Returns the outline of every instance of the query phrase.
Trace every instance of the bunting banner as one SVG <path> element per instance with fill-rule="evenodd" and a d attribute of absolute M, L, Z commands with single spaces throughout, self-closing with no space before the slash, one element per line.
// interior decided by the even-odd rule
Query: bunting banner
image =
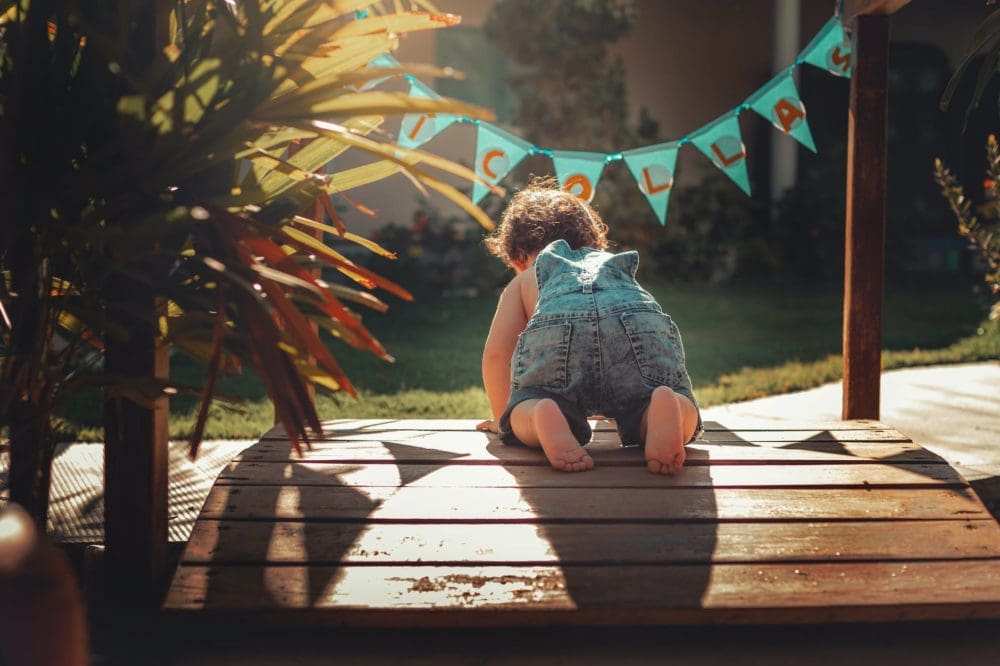
<path fill-rule="evenodd" d="M 675 169 L 679 147 L 678 142 L 669 142 L 623 152 L 622 157 L 637 183 L 640 190 L 646 197 L 661 225 L 665 225 L 670 193 L 673 187 Z"/>
<path fill-rule="evenodd" d="M 851 46 L 845 35 L 842 24 L 838 16 L 833 16 L 810 42 L 802 52 L 801 61 L 818 67 L 838 76 L 849 78 L 851 73 L 852 59 Z"/>
<path fill-rule="evenodd" d="M 494 186 L 522 161 L 532 151 L 532 144 L 495 126 L 485 123 L 480 123 L 477 131 L 475 173 Z M 473 183 L 472 201 L 477 204 L 489 192 L 488 188 L 480 183 Z"/>
<path fill-rule="evenodd" d="M 742 140 L 738 117 L 735 112 L 722 117 L 698 130 L 689 137 L 692 143 L 749 196 L 751 194 L 747 166 L 746 167 L 747 150 Z"/>
<path fill-rule="evenodd" d="M 403 116 L 398 139 L 398 145 L 407 148 L 416 148 L 422 145 L 451 125 L 459 120 L 458 116 L 448 114 L 428 113 L 408 114 Z M 410 79 L 410 96 L 428 99 L 441 99 L 439 95 L 427 86 L 416 79 Z"/>
<path fill-rule="evenodd" d="M 778 130 L 792 137 L 813 152 L 817 152 L 808 124 L 806 109 L 800 98 L 791 72 L 784 72 L 776 77 L 747 100 L 749 107 L 767 120 Z"/>
<path fill-rule="evenodd" d="M 794 73 L 799 65 L 807 63 L 841 77 L 851 77 L 852 51 L 839 17 L 835 14 L 816 34 L 787 69 L 781 71 L 732 110 L 679 139 L 615 153 L 567 151 L 541 148 L 493 124 L 454 115 L 429 113 L 404 115 L 396 143 L 405 148 L 417 148 L 456 122 L 476 124 L 475 173 L 490 185 L 496 185 L 529 155 L 538 154 L 551 158 L 556 177 L 562 188 L 587 202 L 592 201 L 605 164 L 621 160 L 625 163 L 661 225 L 665 225 L 680 147 L 690 142 L 747 195 L 751 194 L 747 165 L 748 153 L 742 137 L 739 119 L 741 111 L 751 110 L 763 117 L 779 131 L 790 136 L 814 153 L 817 149 L 807 120 L 807 112 L 794 81 Z M 436 99 L 441 96 L 408 73 L 411 96 Z M 369 67 L 399 68 L 399 61 L 386 53 L 370 62 Z M 471 198 L 477 205 L 489 192 L 489 187 L 479 182 L 473 184 Z M 362 89 L 369 90 L 391 76 L 369 81 Z"/>
<path fill-rule="evenodd" d="M 400 63 L 396 58 L 388 54 L 383 54 L 374 60 L 368 63 L 368 67 L 377 68 L 400 68 Z M 369 80 L 357 88 L 361 91 L 368 91 L 376 87 L 391 77 L 387 76 Z"/>
<path fill-rule="evenodd" d="M 552 151 L 551 155 L 556 177 L 563 190 L 575 196 L 588 203 L 592 201 L 596 190 L 597 183 L 602 173 L 608 157 L 603 153 L 568 151 Z"/>

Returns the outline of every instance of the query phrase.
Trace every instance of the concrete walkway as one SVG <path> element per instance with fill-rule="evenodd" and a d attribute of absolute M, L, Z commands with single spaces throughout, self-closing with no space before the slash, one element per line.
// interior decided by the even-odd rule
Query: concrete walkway
<path fill-rule="evenodd" d="M 994 514 L 1000 513 L 1000 361 L 992 362 L 912 368 L 883 372 L 881 384 L 881 421 L 895 428 L 948 461 L 967 479 Z M 842 385 L 838 382 L 810 390 L 703 409 L 704 420 L 713 420 L 725 416 L 736 416 L 780 420 L 835 420 L 841 417 Z"/>

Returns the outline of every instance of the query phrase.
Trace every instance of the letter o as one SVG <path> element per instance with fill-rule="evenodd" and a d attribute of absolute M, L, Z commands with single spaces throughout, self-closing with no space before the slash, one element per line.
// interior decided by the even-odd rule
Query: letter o
<path fill-rule="evenodd" d="M 562 188 L 565 191 L 588 203 L 593 199 L 594 194 L 594 190 L 593 186 L 587 177 L 583 174 L 575 173 L 566 178 Z"/>

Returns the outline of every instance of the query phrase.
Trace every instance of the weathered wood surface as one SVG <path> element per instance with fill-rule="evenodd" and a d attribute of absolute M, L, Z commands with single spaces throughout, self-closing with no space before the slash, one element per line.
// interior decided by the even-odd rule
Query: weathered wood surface
<path fill-rule="evenodd" d="M 184 566 L 175 578 L 167 608 L 179 611 L 234 611 L 246 617 L 245 610 L 253 608 L 271 622 L 393 626 L 455 626 L 561 623 L 588 624 L 821 622 L 996 618 L 1000 613 L 996 591 L 1000 583 L 1000 561 L 992 559 L 966 562 L 919 561 L 882 563 L 714 564 L 710 570 L 700 565 L 632 566 L 625 573 L 618 567 L 392 566 L 295 567 Z"/>
<path fill-rule="evenodd" d="M 945 464 L 923 463 L 901 463 L 889 465 L 874 463 L 850 465 L 826 464 L 796 464 L 688 466 L 680 474 L 667 477 L 635 473 L 634 467 L 643 463 L 636 459 L 635 465 L 596 467 L 586 475 L 574 474 L 554 475 L 548 466 L 538 465 L 501 466 L 497 465 L 448 465 L 430 469 L 427 465 L 386 463 L 367 465 L 300 462 L 231 462 L 216 479 L 219 486 L 240 485 L 281 486 L 293 481 L 297 486 L 397 486 L 420 487 L 610 488 L 751 487 L 788 487 L 811 488 L 833 486 L 869 488 L 883 486 L 964 486 L 965 482 L 953 468 Z"/>
<path fill-rule="evenodd" d="M 757 488 L 744 489 L 672 488 L 669 493 L 657 488 L 531 488 L 476 488 L 474 492 L 456 492 L 455 488 L 406 487 L 398 488 L 354 488 L 286 485 L 269 489 L 215 486 L 206 500 L 199 518 L 260 520 L 265 519 L 352 520 L 368 522 L 532 522 L 571 521 L 581 523 L 631 521 L 635 522 L 878 519 L 909 520 L 987 518 L 991 516 L 971 490 L 923 489 L 920 493 L 910 489 L 847 489 L 829 490 Z"/>
<path fill-rule="evenodd" d="M 674 524 L 667 529 L 655 524 L 604 524 L 600 525 L 507 523 L 497 524 L 388 523 L 359 526 L 355 523 L 243 522 L 202 519 L 193 531 L 184 560 L 189 563 L 290 564 L 336 565 L 341 563 L 364 564 L 462 563 L 517 564 L 623 564 L 814 561 L 874 561 L 924 559 L 1000 558 L 1000 525 L 992 520 L 895 522 L 699 523 Z M 243 537 L 236 542 L 227 536 L 234 532 Z"/>
<path fill-rule="evenodd" d="M 324 423 L 324 434 L 363 433 L 390 431 L 418 431 L 433 432 L 466 431 L 475 432 L 478 419 L 339 419 Z M 723 421 L 707 421 L 703 424 L 706 433 L 738 431 L 743 430 L 778 434 L 792 429 L 786 421 L 766 420 L 729 416 Z M 796 422 L 794 429 L 817 431 L 835 430 L 840 431 L 860 431 L 895 430 L 881 421 L 860 419 L 849 421 L 830 421 L 816 420 Z M 614 421 L 594 419 L 590 421 L 593 431 L 615 431 Z M 286 439 L 283 427 L 277 426 L 260 437 L 262 441 Z"/>
<path fill-rule="evenodd" d="M 862 14 L 852 21 L 853 30 L 850 105 L 848 125 L 843 341 L 843 388 L 842 419 L 879 418 L 885 227 L 886 222 L 887 140 L 889 17 L 884 14 Z"/>
<path fill-rule="evenodd" d="M 458 422 L 447 430 L 395 429 L 380 421 L 371 427 L 328 431 L 324 440 L 313 442 L 300 458 L 285 440 L 266 438 L 236 459 L 241 462 L 290 461 L 357 463 L 391 462 L 399 465 L 437 462 L 455 464 L 548 465 L 539 451 L 500 443 L 495 437 L 474 430 L 474 423 L 465 422 L 463 431 L 458 429 Z M 793 431 L 752 431 L 706 432 L 705 437 L 687 448 L 688 465 L 839 462 L 852 463 L 883 461 L 916 463 L 945 462 L 937 456 L 910 441 L 897 431 L 882 427 L 867 431 L 800 428 Z M 622 447 L 614 430 L 601 429 L 595 432 L 589 450 L 599 465 L 644 465 L 642 449 L 635 447 Z"/>
<path fill-rule="evenodd" d="M 108 599 L 120 607 L 154 610 L 159 602 L 158 594 L 169 572 L 166 564 L 168 532 L 168 429 L 169 407 L 166 393 L 144 404 L 108 391 L 104 403 L 104 529 L 105 559 L 108 570 L 117 574 L 108 578 Z M 128 378 L 157 378 L 165 381 L 169 375 L 168 347 L 159 340 L 152 323 L 166 305 L 155 298 L 148 286 L 129 280 L 116 281 L 110 311 L 120 327 L 131 322 L 129 338 L 123 340 L 108 335 L 104 359 L 106 371 L 113 376 Z M 132 311 L 143 313 L 148 318 L 133 322 Z"/>
<path fill-rule="evenodd" d="M 175 619 L 235 619 L 281 625 L 425 626 L 478 625 L 877 621 L 1000 617 L 1000 527 L 954 468 L 878 421 L 807 424 L 709 424 L 705 439 L 688 447 L 689 465 L 673 478 L 648 474 L 640 449 L 619 447 L 612 423 L 595 422 L 594 471 L 570 475 L 549 468 L 539 450 L 506 446 L 474 429 L 475 421 L 414 421 L 367 420 L 326 423 L 324 438 L 300 459 L 272 432 L 225 467 L 205 503 L 170 590 L 164 609 Z"/>

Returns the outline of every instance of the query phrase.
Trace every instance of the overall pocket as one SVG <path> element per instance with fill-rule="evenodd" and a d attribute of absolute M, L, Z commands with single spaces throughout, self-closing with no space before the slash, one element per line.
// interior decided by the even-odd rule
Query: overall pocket
<path fill-rule="evenodd" d="M 517 345 L 512 380 L 513 388 L 531 387 L 566 388 L 568 381 L 569 348 L 572 326 L 570 322 L 557 322 L 537 327 L 529 328 L 522 332 Z"/>
<path fill-rule="evenodd" d="M 621 321 L 630 343 L 640 374 L 646 379 L 655 383 L 673 387 L 682 384 L 685 374 L 683 348 L 680 339 L 679 331 L 668 315 L 655 312 L 644 311 L 621 314 Z"/>

